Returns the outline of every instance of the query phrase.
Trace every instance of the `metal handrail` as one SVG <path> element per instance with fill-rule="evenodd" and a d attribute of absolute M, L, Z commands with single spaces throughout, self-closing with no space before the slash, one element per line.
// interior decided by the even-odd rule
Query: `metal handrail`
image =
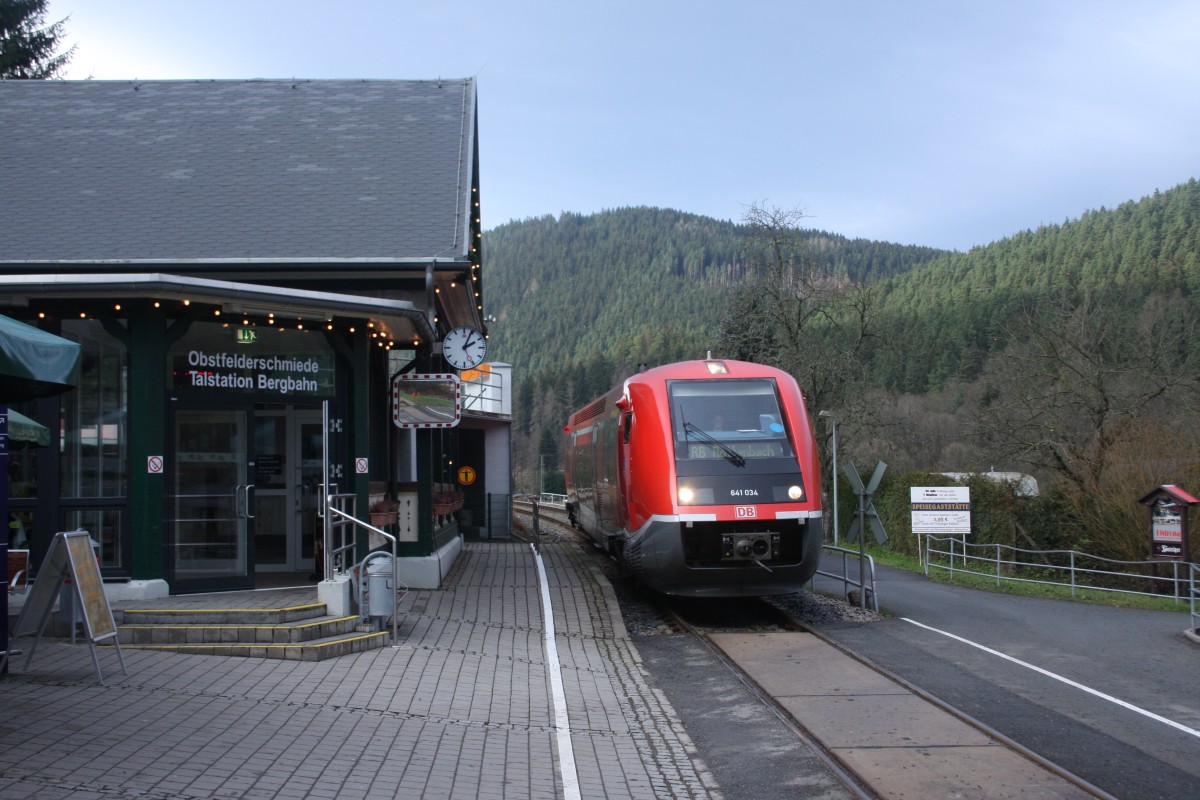
<path fill-rule="evenodd" d="M 362 527 L 368 531 L 380 534 L 391 543 L 392 557 L 392 581 L 393 593 L 400 585 L 398 551 L 398 537 L 394 536 L 386 531 L 361 520 L 336 507 L 331 501 L 339 495 L 332 495 L 327 506 L 329 512 L 339 518 L 334 524 L 348 526 L 352 531 L 357 527 Z M 398 646 L 398 615 L 396 607 L 396 600 L 394 596 L 391 605 L 392 628 L 392 647 Z M 366 619 L 360 580 L 358 596 L 360 605 L 359 612 L 360 621 Z M 343 552 L 356 548 L 356 542 L 351 545 L 340 547 L 337 552 Z M 372 554 L 368 554 L 363 563 L 363 572 L 365 572 L 365 563 Z M 344 497 L 354 495 L 340 495 Z"/>
<path fill-rule="evenodd" d="M 824 571 L 819 566 L 814 574 L 843 582 L 843 595 L 848 595 L 849 591 L 847 587 L 852 586 L 857 587 L 861 593 L 864 588 L 859 581 L 850 577 L 848 558 L 861 558 L 858 549 L 849 549 L 834 545 L 823 545 L 823 551 L 842 554 L 842 575 Z M 879 612 L 878 596 L 876 589 L 876 575 L 874 559 L 870 554 L 863 554 L 864 562 L 869 577 L 863 581 L 868 584 L 867 592 L 871 600 L 872 610 Z M 864 606 L 865 598 L 860 597 L 860 605 Z"/>
<path fill-rule="evenodd" d="M 350 567 L 357 563 L 356 552 L 357 541 L 354 535 L 354 521 L 364 524 L 356 518 L 357 495 L 353 493 L 339 493 L 335 491 L 326 495 L 322 508 L 321 516 L 324 522 L 323 546 L 324 554 L 324 578 L 330 579 L 339 574 L 348 574 Z M 349 562 L 339 556 L 350 552 Z M 341 534 L 340 543 L 334 544 L 337 533 Z M 324 513 L 327 508 L 336 514 Z M 351 534 L 348 540 L 346 534 L 347 529 Z M 345 510 L 346 506 L 350 508 L 349 514 Z M 338 515 L 348 519 L 339 519 Z"/>
<path fill-rule="evenodd" d="M 1080 590 L 1159 597 L 1164 596 L 1152 590 L 1156 583 L 1171 581 L 1174 599 L 1178 603 L 1182 601 L 1181 587 L 1185 580 L 1181 574 L 1182 561 L 1120 561 L 1073 550 L 1034 551 L 995 543 L 980 544 L 968 543 L 959 538 L 924 534 L 923 560 L 926 576 L 931 568 L 945 570 L 952 576 L 956 572 L 994 579 L 998 586 L 1005 581 L 1070 587 L 1072 597 Z M 1146 581 L 1151 590 L 1145 591 L 1084 583 L 1080 581 L 1087 576 L 1104 576 L 1129 580 Z M 1031 569 L 1045 574 L 1066 573 L 1066 580 L 1052 580 L 1004 573 L 1004 567 Z M 1133 572 L 1119 571 L 1116 567 L 1151 567 L 1156 569 L 1163 564 L 1171 564 L 1171 575 L 1163 577 Z M 1045 559 L 1052 556 L 1065 557 L 1066 564 L 1018 560 L 1018 554 L 1036 555 Z M 987 572 L 974 568 L 974 564 L 995 564 Z M 946 563 L 932 563 L 930 554 L 945 557 Z M 1081 566 L 1081 559 L 1089 559 L 1097 563 L 1096 567 Z M 933 543 L 948 543 L 948 549 L 933 549 Z M 1195 578 L 1195 565 L 1189 563 L 1190 580 Z M 1190 583 L 1193 594 L 1196 584 Z M 1112 569 L 1102 567 L 1112 565 Z"/>
<path fill-rule="evenodd" d="M 1200 589 L 1198 585 L 1198 565 L 1189 561 L 1189 607 L 1192 627 L 1193 631 L 1200 630 L 1200 611 L 1198 611 L 1198 599 L 1197 594 Z"/>

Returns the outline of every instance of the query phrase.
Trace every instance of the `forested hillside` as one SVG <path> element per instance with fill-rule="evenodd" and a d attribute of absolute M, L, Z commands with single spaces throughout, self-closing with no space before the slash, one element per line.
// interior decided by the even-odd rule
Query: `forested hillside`
<path fill-rule="evenodd" d="M 1200 184 L 1194 179 L 1172 189 L 1110 209 L 1090 210 L 1077 219 L 1016 234 L 1008 239 L 964 253 L 947 253 L 885 282 L 877 318 L 876 345 L 870 356 L 872 380 L 876 385 L 894 391 L 921 393 L 942 388 L 949 379 L 977 379 L 989 353 L 1009 344 L 1009 323 L 1018 315 L 1058 296 L 1114 296 L 1116 304 L 1109 313 L 1131 315 L 1151 293 L 1177 292 L 1188 298 L 1200 297 Z"/>
<path fill-rule="evenodd" d="M 490 326 L 489 355 L 514 364 L 521 375 L 532 376 L 602 357 L 616 364 L 659 363 L 702 356 L 705 349 L 720 349 L 713 338 L 728 290 L 746 277 L 746 226 L 677 211 L 644 207 L 619 209 L 592 215 L 565 214 L 509 223 L 485 233 L 484 250 L 487 278 L 487 312 L 498 320 Z M 805 231 L 806 256 L 823 261 L 850 282 L 873 281 L 899 274 L 942 253 L 938 250 L 846 238 L 818 231 Z"/>

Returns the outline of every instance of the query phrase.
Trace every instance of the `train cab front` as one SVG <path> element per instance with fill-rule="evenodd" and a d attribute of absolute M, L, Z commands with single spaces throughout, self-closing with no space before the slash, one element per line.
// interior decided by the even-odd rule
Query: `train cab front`
<path fill-rule="evenodd" d="M 668 381 L 666 387 L 669 407 L 674 480 L 673 514 L 658 516 L 656 534 L 645 539 L 655 556 L 662 592 L 707 596 L 780 594 L 799 591 L 814 573 L 819 559 L 823 534 L 819 495 L 819 476 L 806 419 L 797 419 L 800 396 L 793 382 L 780 386 L 781 376 L 772 371 L 755 377 Z"/>

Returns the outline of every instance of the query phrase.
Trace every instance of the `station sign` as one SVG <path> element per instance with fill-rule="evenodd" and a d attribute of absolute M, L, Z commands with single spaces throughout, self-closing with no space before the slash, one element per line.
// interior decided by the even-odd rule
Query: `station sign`
<path fill-rule="evenodd" d="M 216 396 L 236 394 L 266 395 L 281 399 L 300 397 L 328 397 L 334 394 L 335 358 L 331 347 L 323 336 L 302 331 L 236 327 L 232 342 L 227 329 L 212 323 L 192 324 L 186 334 L 168 349 L 168 388 L 173 391 L 184 391 Z"/>

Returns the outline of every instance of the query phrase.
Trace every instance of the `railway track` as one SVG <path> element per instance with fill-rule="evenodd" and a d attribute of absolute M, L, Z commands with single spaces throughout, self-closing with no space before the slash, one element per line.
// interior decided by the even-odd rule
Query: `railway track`
<path fill-rule="evenodd" d="M 895 767 L 881 771 L 862 764 L 862 751 L 885 752 L 888 746 L 875 739 L 861 749 L 845 746 L 821 729 L 825 721 L 805 719 L 805 704 L 777 688 L 797 676 L 796 646 L 822 648 L 833 667 L 828 696 L 843 695 L 849 708 L 859 707 L 860 725 L 904 729 L 907 721 L 897 724 L 893 708 L 873 714 L 867 708 L 881 697 L 910 696 L 923 723 L 927 717 L 948 730 L 942 744 L 920 745 L 908 734 L 895 748 L 901 758 L 920 752 L 906 771 L 936 770 L 921 779 L 952 792 L 969 785 L 965 795 L 979 798 L 1016 796 L 1005 780 L 995 785 L 994 761 L 977 755 L 964 765 L 953 761 L 953 753 L 973 750 L 995 757 L 1003 750 L 1004 770 L 1016 769 L 1029 786 L 1046 786 L 1051 797 L 1112 797 L 1073 774 L 827 639 L 820 632 L 819 625 L 860 617 L 861 611 L 846 603 L 805 593 L 781 598 L 749 598 L 719 601 L 665 596 L 641 589 L 582 532 L 570 527 L 565 511 L 541 504 L 538 515 L 542 541 L 580 543 L 599 560 L 614 589 L 629 633 L 647 649 L 667 651 L 686 648 L 679 634 L 697 646 L 746 694 L 831 774 L 849 798 L 898 797 Z M 873 675 L 876 682 L 862 695 L 847 694 L 842 679 L 851 674 Z M 685 727 L 702 724 L 707 712 L 700 712 L 694 722 L 683 713 Z M 687 704 L 688 686 L 672 701 L 678 708 Z M 532 505 L 518 506 L 516 511 L 531 521 Z M 752 773 L 731 779 L 731 785 L 757 779 Z M 666 678 L 662 685 L 670 698 L 674 678 Z M 726 726 L 724 736 L 742 738 L 735 728 Z M 765 797 L 762 786 L 745 796 Z M 673 635 L 654 646 L 650 637 Z M 946 774 L 935 774 L 939 765 L 950 765 Z M 880 690 L 879 680 L 895 688 Z M 707 762 L 720 757 L 704 753 Z"/>

